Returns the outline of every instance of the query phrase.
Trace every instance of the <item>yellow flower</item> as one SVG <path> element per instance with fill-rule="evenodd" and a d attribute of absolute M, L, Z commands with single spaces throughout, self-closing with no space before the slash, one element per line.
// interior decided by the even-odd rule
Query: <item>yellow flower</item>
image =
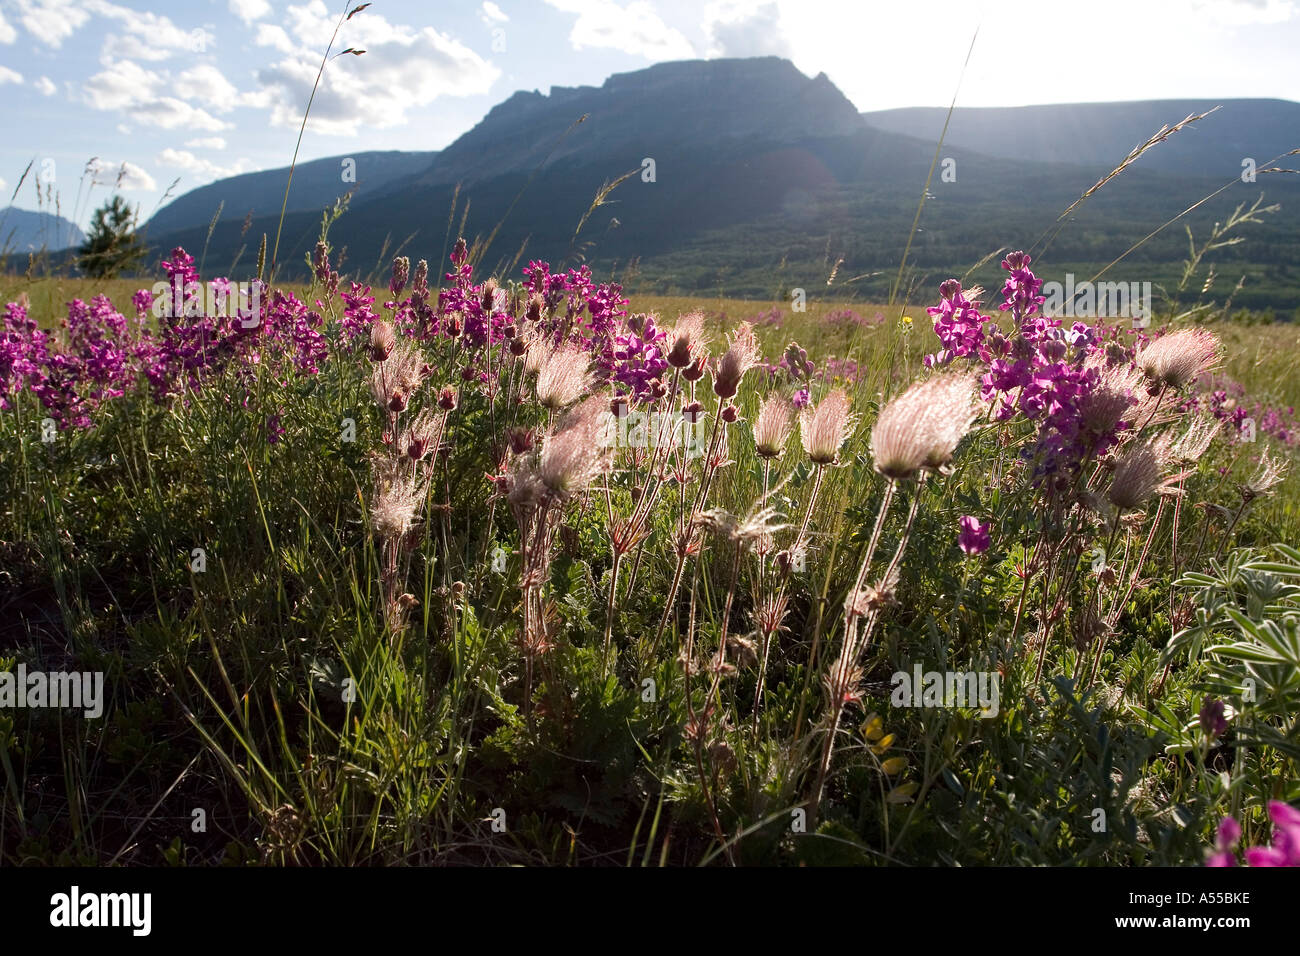
<path fill-rule="evenodd" d="M 913 321 L 910 316 L 904 315 L 900 321 L 900 327 L 903 332 L 911 332 L 913 325 Z"/>

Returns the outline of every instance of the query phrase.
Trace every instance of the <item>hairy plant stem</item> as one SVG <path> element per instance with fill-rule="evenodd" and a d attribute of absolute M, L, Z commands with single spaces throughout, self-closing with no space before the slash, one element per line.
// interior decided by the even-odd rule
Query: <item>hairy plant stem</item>
<path fill-rule="evenodd" d="M 716 411 L 699 491 L 689 513 L 679 521 L 678 560 L 661 619 L 654 638 L 653 649 L 658 648 L 672 611 L 686 561 L 690 553 L 690 540 L 694 533 L 694 521 L 706 498 L 714 468 L 713 464 L 720 435 L 723 403 L 719 400 Z"/>
<path fill-rule="evenodd" d="M 813 486 L 800 525 L 790 549 L 790 561 L 783 570 L 773 607 L 776 618 L 763 630 L 761 656 L 752 714 L 752 733 L 757 740 L 758 721 L 771 645 L 780 628 L 780 619 L 784 614 L 786 593 L 793 567 L 794 555 L 805 546 L 805 538 L 810 521 L 824 479 L 825 465 L 817 465 Z M 768 485 L 768 463 L 765 461 L 764 496 L 766 500 Z M 801 719 L 796 726 L 801 724 Z"/>
<path fill-rule="evenodd" d="M 859 616 L 858 599 L 884 521 L 879 515 L 868 552 L 859 572 L 856 585 L 846 601 L 845 620 L 845 634 L 838 657 L 828 681 L 829 697 L 829 729 L 822 750 L 809 816 L 815 823 L 833 753 L 835 740 L 846 703 L 852 690 L 849 686 L 857 660 L 869 642 L 882 609 L 879 605 L 870 609 L 860 637 L 857 620 Z M 881 580 L 885 585 L 899 567 L 920 502 L 922 485 L 918 482 L 898 544 Z M 898 482 L 891 480 L 881 510 L 883 517 Z"/>

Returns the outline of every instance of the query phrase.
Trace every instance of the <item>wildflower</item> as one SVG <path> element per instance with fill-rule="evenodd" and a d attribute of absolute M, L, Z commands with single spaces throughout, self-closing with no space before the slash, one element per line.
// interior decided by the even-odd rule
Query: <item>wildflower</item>
<path fill-rule="evenodd" d="M 708 340 L 704 330 L 704 315 L 699 312 L 692 312 L 681 316 L 672 331 L 668 334 L 666 344 L 666 357 L 669 365 L 675 368 L 685 369 L 705 354 L 704 348 Z"/>
<path fill-rule="evenodd" d="M 539 403 L 553 412 L 576 401 L 590 384 L 587 354 L 578 346 L 565 346 L 551 354 L 546 362 L 539 368 L 535 391 Z"/>
<path fill-rule="evenodd" d="M 803 448 L 813 464 L 826 465 L 835 462 L 854 419 L 849 413 L 850 402 L 843 390 L 836 388 L 826 395 L 816 407 L 805 407 L 800 414 L 800 431 Z"/>
<path fill-rule="evenodd" d="M 797 342 L 791 342 L 787 347 L 782 359 L 781 365 L 787 368 L 794 378 L 808 380 L 815 371 L 815 364 L 808 359 L 806 349 L 799 346 Z"/>
<path fill-rule="evenodd" d="M 745 372 L 756 365 L 760 357 L 757 339 L 749 323 L 742 322 L 735 331 L 728 336 L 728 350 L 719 358 L 713 377 L 713 390 L 720 398 L 729 399 L 736 395 Z"/>
<path fill-rule="evenodd" d="M 530 322 L 539 322 L 545 307 L 545 302 L 543 298 L 540 294 L 533 294 L 529 299 L 526 309 L 525 316 L 526 320 Z"/>
<path fill-rule="evenodd" d="M 395 298 L 400 296 L 408 281 L 410 264 L 408 258 L 403 256 L 394 258 L 392 266 L 392 272 L 390 282 L 390 290 Z"/>
<path fill-rule="evenodd" d="M 370 378 L 372 393 L 380 407 L 395 412 L 405 411 L 411 395 L 423 381 L 426 367 L 418 350 L 406 343 L 399 343 L 393 350 L 386 360 L 375 365 Z"/>
<path fill-rule="evenodd" d="M 801 388 L 796 391 L 793 396 L 791 402 L 792 406 L 796 409 L 802 409 L 808 406 L 811 400 L 810 392 L 808 388 Z"/>
<path fill-rule="evenodd" d="M 1300 812 L 1285 802 L 1274 800 L 1268 803 L 1268 812 L 1274 828 L 1270 846 L 1249 847 L 1245 851 L 1246 862 L 1253 867 L 1267 867 L 1300 866 Z M 1206 865 L 1213 867 L 1230 867 L 1235 865 L 1235 859 L 1232 849 L 1242 836 L 1241 826 L 1231 817 L 1225 817 L 1220 823 L 1216 833 L 1215 852 L 1208 857 Z"/>
<path fill-rule="evenodd" d="M 1239 488 L 1244 501 L 1248 502 L 1271 493 L 1273 488 L 1284 480 L 1289 470 L 1289 465 L 1265 451 L 1261 457 L 1259 467 L 1249 480 Z"/>
<path fill-rule="evenodd" d="M 507 434 L 510 450 L 515 455 L 520 455 L 532 449 L 534 445 L 534 435 L 532 430 L 518 425 L 509 429 Z"/>
<path fill-rule="evenodd" d="M 1198 716 L 1199 723 L 1203 731 L 1212 739 L 1220 737 L 1226 731 L 1228 723 L 1226 706 L 1224 702 L 1207 696 L 1204 700 Z"/>
<path fill-rule="evenodd" d="M 1216 834 L 1216 851 L 1208 859 L 1206 865 L 1212 867 L 1230 867 L 1235 865 L 1235 859 L 1232 849 L 1241 838 L 1241 828 L 1235 819 L 1230 816 L 1225 816 L 1220 822 Z"/>
<path fill-rule="evenodd" d="M 1165 480 L 1165 470 L 1168 454 L 1167 445 L 1162 441 L 1148 442 L 1129 447 L 1117 462 L 1107 496 L 1111 503 L 1121 511 L 1137 510 L 1157 491 Z"/>
<path fill-rule="evenodd" d="M 285 433 L 285 429 L 281 425 L 282 410 L 277 410 L 277 412 L 268 417 L 266 424 L 268 444 L 277 444 Z"/>
<path fill-rule="evenodd" d="M 594 477 L 604 469 L 607 456 L 599 440 L 605 426 L 608 400 L 599 396 L 592 396 L 566 414 L 558 429 L 545 440 L 537 463 L 536 478 L 556 499 L 563 500 L 586 488 Z"/>
<path fill-rule="evenodd" d="M 387 321 L 382 320 L 371 325 L 370 348 L 370 358 L 376 362 L 383 362 L 389 357 L 396 345 L 395 333 L 391 324 Z"/>
<path fill-rule="evenodd" d="M 371 515 L 373 528 L 382 538 L 392 541 L 401 541 L 414 525 L 416 514 L 423 502 L 424 494 L 423 486 L 412 478 L 405 476 L 381 475 L 377 480 L 379 487 Z"/>
<path fill-rule="evenodd" d="M 448 411 L 456 410 L 458 402 L 458 393 L 455 387 L 448 385 L 443 387 L 440 393 L 438 401 L 438 406 L 442 409 Z"/>
<path fill-rule="evenodd" d="M 1214 334 L 1202 328 L 1193 328 L 1170 333 L 1152 342 L 1137 355 L 1136 362 L 1154 385 L 1162 387 L 1180 388 L 1215 366 L 1219 342 Z"/>
<path fill-rule="evenodd" d="M 429 451 L 438 430 L 441 417 L 428 408 L 421 411 L 407 427 L 401 444 L 408 458 L 414 461 L 422 460 Z"/>
<path fill-rule="evenodd" d="M 1197 461 L 1204 455 L 1221 426 L 1220 422 L 1203 416 L 1197 416 L 1192 421 L 1186 433 L 1171 446 L 1171 457 L 1181 464 L 1190 464 Z"/>
<path fill-rule="evenodd" d="M 1253 867 L 1261 867 L 1300 866 L 1300 811 L 1281 801 L 1273 800 L 1268 803 L 1268 812 L 1274 826 L 1271 846 L 1248 848 L 1245 852 L 1247 863 Z"/>
<path fill-rule="evenodd" d="M 1123 366 L 1107 366 L 1098 370 L 1095 382 L 1078 401 L 1078 421 L 1081 431 L 1092 444 L 1094 454 L 1101 454 L 1113 443 L 1116 433 L 1124 428 L 1136 416 L 1130 412 L 1138 405 L 1144 403 L 1147 398 L 1142 389 L 1143 381 L 1141 373 L 1131 367 Z M 1091 361 L 1087 367 L 1098 367 Z"/>
<path fill-rule="evenodd" d="M 537 372 L 546 364 L 554 354 L 555 350 L 548 337 L 540 331 L 535 331 L 524 339 L 526 346 L 526 353 L 524 363 L 524 370 L 525 374 Z"/>
<path fill-rule="evenodd" d="M 925 356 L 924 364 L 928 367 L 946 364 L 959 357 L 981 356 L 986 355 L 984 325 L 991 321 L 979 312 L 979 298 L 983 290 L 978 288 L 962 291 L 959 280 L 949 279 L 940 285 L 941 303 L 927 310 L 933 318 L 933 326 L 943 348 L 938 354 Z M 911 320 L 904 316 L 902 323 L 903 331 L 910 331 Z"/>
<path fill-rule="evenodd" d="M 949 463 L 957 445 L 969 429 L 976 414 L 971 398 L 973 379 L 965 374 L 938 375 L 915 384 L 883 408 L 872 431 L 871 445 L 876 471 L 894 480 L 913 478 L 922 468 L 941 469 Z"/>
<path fill-rule="evenodd" d="M 790 406 L 778 392 L 772 392 L 765 399 L 761 407 L 753 428 L 753 432 L 756 452 L 762 459 L 773 459 L 781 455 L 792 431 L 792 411 Z"/>
<path fill-rule="evenodd" d="M 482 286 L 480 292 L 480 305 L 484 312 L 490 314 L 497 311 L 498 284 L 495 279 L 489 278 Z"/>
<path fill-rule="evenodd" d="M 974 516 L 962 516 L 959 520 L 960 531 L 958 540 L 959 546 L 965 554 L 973 556 L 982 554 L 989 548 L 991 522 L 980 523 Z"/>

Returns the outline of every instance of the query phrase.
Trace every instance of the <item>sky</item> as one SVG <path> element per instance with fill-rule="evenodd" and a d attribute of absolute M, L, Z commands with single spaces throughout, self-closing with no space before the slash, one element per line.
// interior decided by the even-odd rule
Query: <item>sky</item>
<path fill-rule="evenodd" d="M 996 106 L 1168 98 L 1300 97 L 1300 0 L 560 0 L 377 0 L 342 23 L 313 104 L 299 159 L 310 159 L 375 149 L 429 150 L 444 147 L 515 91 L 601 84 L 609 75 L 680 59 L 780 54 L 810 77 L 824 71 L 860 110 L 949 105 Z M 343 14 L 356 5 L 308 0 L 0 0 L 0 207 L 7 203 L 32 163 L 13 204 L 33 210 L 46 200 L 84 228 L 94 208 L 116 189 L 137 207 L 142 221 L 168 198 L 234 173 L 288 165 L 323 54 Z"/>

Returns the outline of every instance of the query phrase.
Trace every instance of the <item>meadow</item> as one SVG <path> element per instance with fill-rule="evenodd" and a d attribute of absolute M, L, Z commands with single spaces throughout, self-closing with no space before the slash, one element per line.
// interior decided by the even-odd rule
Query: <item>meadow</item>
<path fill-rule="evenodd" d="M 583 267 L 483 276 L 478 244 L 458 243 L 448 263 L 400 260 L 373 287 L 334 272 L 323 240 L 311 285 L 263 285 L 257 310 L 205 315 L 203 277 L 183 249 L 168 253 L 155 279 L 185 291 L 154 298 L 147 280 L 0 279 L 0 671 L 103 673 L 102 715 L 40 705 L 0 709 L 0 861 L 11 864 L 1168 865 L 1295 864 L 1300 651 L 1300 523 L 1293 467 L 1300 331 L 1291 324 L 1056 319 L 1042 315 L 1030 257 L 1007 254 L 1002 287 L 980 292 L 949 279 L 902 306 L 812 299 L 804 312 L 783 301 L 633 297 Z"/>

